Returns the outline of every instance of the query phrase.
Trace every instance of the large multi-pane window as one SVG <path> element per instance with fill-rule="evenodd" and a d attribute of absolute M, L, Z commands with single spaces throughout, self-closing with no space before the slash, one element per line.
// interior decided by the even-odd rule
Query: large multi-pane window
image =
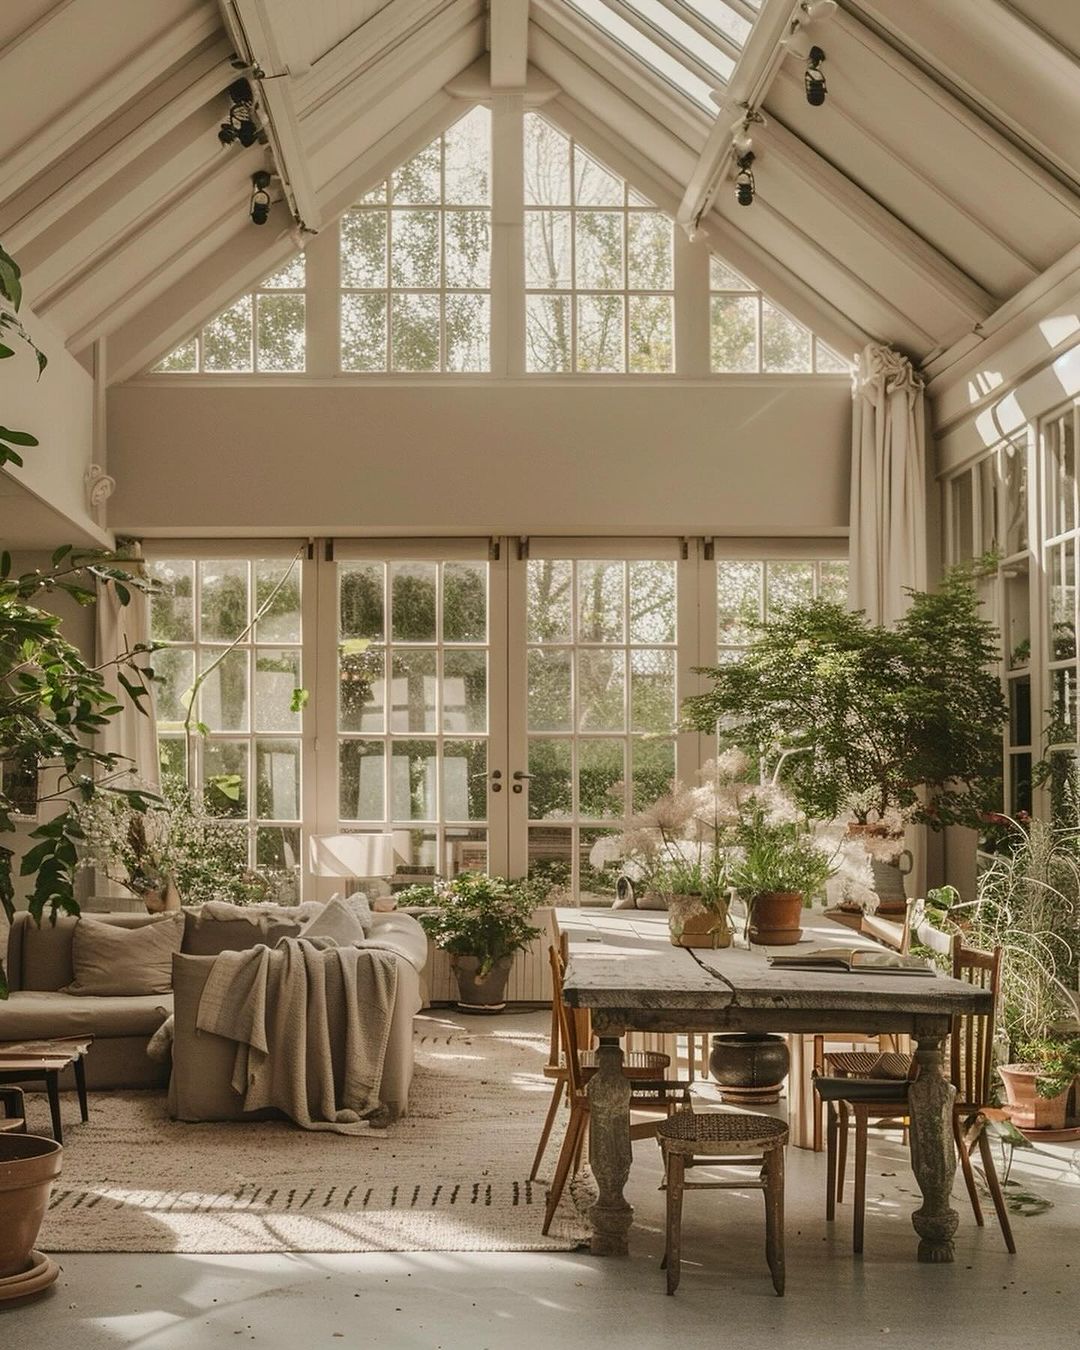
<path fill-rule="evenodd" d="M 530 113 L 524 118 L 525 204 L 526 368 L 529 372 L 668 373 L 674 369 L 673 221 L 539 114 Z"/>
<path fill-rule="evenodd" d="M 305 370 L 306 271 L 304 254 L 299 254 L 286 265 L 265 278 L 253 292 L 243 296 L 201 329 L 198 334 L 171 352 L 154 370 L 164 373 L 297 373 Z"/>
<path fill-rule="evenodd" d="M 263 867 L 290 869 L 300 860 L 301 798 L 301 714 L 293 691 L 303 688 L 302 649 L 301 566 L 298 558 L 179 557 L 154 559 L 149 570 L 160 586 L 151 601 L 151 637 L 165 646 L 154 654 L 160 758 L 163 776 L 184 780 L 199 794 L 211 815 L 249 825 L 251 862 Z"/>
<path fill-rule="evenodd" d="M 347 372 L 482 372 L 490 369 L 491 181 L 490 162 L 491 120 L 489 111 L 478 106 L 364 196 L 342 219 L 340 230 L 341 314 L 341 369 Z"/>
<path fill-rule="evenodd" d="M 711 368 L 714 373 L 765 374 L 847 374 L 851 364 L 769 300 L 756 288 L 719 258 L 710 259 L 710 302 Z"/>
<path fill-rule="evenodd" d="M 337 700 L 338 792 L 337 813 L 342 829 L 393 834 L 396 880 L 424 879 L 487 867 L 487 830 L 490 658 L 488 561 L 484 558 L 348 559 L 338 564 Z"/>
<path fill-rule="evenodd" d="M 736 659 L 753 636 L 757 625 L 768 621 L 778 610 L 819 597 L 843 604 L 847 601 L 848 563 L 846 559 L 835 558 L 818 560 L 792 559 L 721 559 L 716 565 L 717 625 L 717 655 L 720 662 Z"/>

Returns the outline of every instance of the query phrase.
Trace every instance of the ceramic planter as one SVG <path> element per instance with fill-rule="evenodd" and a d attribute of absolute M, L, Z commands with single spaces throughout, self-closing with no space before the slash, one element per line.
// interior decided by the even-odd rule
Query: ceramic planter
<path fill-rule="evenodd" d="M 1022 1130 L 1064 1129 L 1069 1088 L 1053 1098 L 1040 1097 L 1036 1091 L 1037 1069 L 1028 1063 L 999 1066 L 998 1071 L 1004 1085 L 1013 1125 Z"/>
<path fill-rule="evenodd" d="M 668 898 L 667 904 L 670 940 L 673 945 L 691 948 L 719 949 L 729 946 L 732 939 L 731 928 L 728 919 L 726 901 L 722 901 L 717 907 L 706 907 L 700 895 L 672 893 Z"/>
<path fill-rule="evenodd" d="M 31 1256 L 46 1209 L 53 1183 L 61 1171 L 62 1147 L 53 1140 L 32 1135 L 0 1133 L 0 1280 L 7 1280 L 28 1271 L 32 1265 Z"/>
<path fill-rule="evenodd" d="M 469 955 L 451 954 L 450 961 L 456 977 L 459 992 L 458 1007 L 462 1011 L 478 1013 L 497 1013 L 506 1007 L 506 989 L 513 959 L 512 955 L 503 956 L 496 961 L 486 975 L 481 974 L 481 958 Z"/>
<path fill-rule="evenodd" d="M 710 1074 L 720 1086 L 722 1101 L 737 1104 L 770 1104 L 778 1101 L 782 1084 L 788 1072 L 790 1059 L 787 1043 L 781 1036 L 763 1033 L 720 1033 L 712 1036 L 712 1046 L 709 1063 Z"/>
<path fill-rule="evenodd" d="M 803 895 L 798 892 L 766 892 L 758 895 L 751 901 L 749 931 L 750 942 L 761 945 L 777 946 L 794 945 L 798 942 L 802 934 L 801 920 L 803 908 Z"/>

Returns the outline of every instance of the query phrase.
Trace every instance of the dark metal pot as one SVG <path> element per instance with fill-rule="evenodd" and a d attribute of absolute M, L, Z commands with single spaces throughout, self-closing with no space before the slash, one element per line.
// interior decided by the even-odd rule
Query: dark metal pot
<path fill-rule="evenodd" d="M 451 954 L 451 964 L 456 976 L 459 992 L 458 1008 L 463 1011 L 478 1013 L 495 1013 L 503 1010 L 506 1005 L 505 994 L 513 959 L 512 955 L 499 958 L 485 976 L 480 976 L 481 958 L 474 956 Z"/>
<path fill-rule="evenodd" d="M 781 1036 L 763 1033 L 723 1033 L 713 1035 L 709 1066 L 712 1077 L 720 1085 L 722 1100 L 729 1103 L 768 1104 L 778 1102 L 781 1085 L 788 1073 L 790 1057 L 787 1043 Z"/>

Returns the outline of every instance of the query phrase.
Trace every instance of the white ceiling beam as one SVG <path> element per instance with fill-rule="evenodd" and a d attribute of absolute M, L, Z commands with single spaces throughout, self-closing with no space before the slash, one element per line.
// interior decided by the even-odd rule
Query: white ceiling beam
<path fill-rule="evenodd" d="M 89 91 L 71 103 L 4 158 L 2 191 L 6 197 L 12 195 L 159 79 L 191 51 L 221 30 L 216 11 L 202 6 L 183 19 L 169 24 L 167 30 L 145 45 L 133 58 L 122 63 Z M 3 62 L 32 59 L 30 47 L 41 47 L 39 71 L 43 79 L 47 76 L 49 42 L 70 43 L 70 35 L 65 35 L 64 25 L 71 12 L 71 4 L 58 4 L 45 23 L 36 27 L 26 43 L 16 43 L 5 50 Z M 92 7 L 84 0 L 81 7 L 88 11 Z"/>
<path fill-rule="evenodd" d="M 963 315 L 975 322 L 986 317 L 997 307 L 996 299 L 939 253 L 935 248 L 785 127 L 774 117 L 770 117 L 767 128 L 755 129 L 755 137 L 771 161 L 775 155 L 804 182 L 808 192 L 827 199 L 828 203 L 872 239 L 885 245 L 933 293 L 944 298 Z"/>
<path fill-rule="evenodd" d="M 737 63 L 741 57 L 743 48 L 730 38 L 716 26 L 702 17 L 698 12 L 680 0 L 658 0 L 662 5 L 685 25 L 698 33 L 714 45 L 722 49 Z M 756 11 L 750 10 L 751 17 L 748 21 L 752 26 L 758 18 Z"/>
<path fill-rule="evenodd" d="M 866 25 L 966 105 L 977 116 L 1057 176 L 1074 193 L 1080 193 L 1080 159 L 1075 128 L 1080 111 L 1080 66 L 1075 58 L 1005 4 L 992 0 L 952 0 L 945 6 L 938 0 L 906 0 L 901 7 L 878 0 L 847 0 L 852 19 Z"/>
<path fill-rule="evenodd" d="M 604 4 L 633 28 L 707 85 L 714 85 L 719 76 L 692 53 L 643 16 L 631 5 L 621 0 L 603 0 Z"/>
<path fill-rule="evenodd" d="M 314 233 L 322 226 L 322 214 L 310 175 L 292 89 L 292 78 L 287 64 L 288 54 L 284 49 L 284 36 L 275 26 L 275 14 L 281 13 L 264 0 L 219 0 L 227 31 L 232 35 L 241 59 L 248 63 L 263 115 L 261 120 L 269 140 L 275 164 L 291 211 L 302 228 Z"/>
<path fill-rule="evenodd" d="M 528 58 L 529 0 L 498 0 L 489 7 L 490 86 L 495 90 L 516 90 L 525 86 Z"/>
<path fill-rule="evenodd" d="M 111 122 L 85 150 L 85 155 L 74 153 L 58 162 L 42 179 L 36 179 L 21 198 L 6 202 L 1 217 L 5 246 L 18 255 L 30 242 L 80 207 L 84 201 L 170 133 L 178 125 L 223 90 L 234 75 L 230 65 L 231 47 L 223 35 L 220 41 L 209 46 Z M 78 169 L 72 161 L 82 161 Z"/>
<path fill-rule="evenodd" d="M 735 161 L 733 138 L 738 124 L 746 114 L 757 112 L 787 53 L 781 42 L 791 34 L 801 12 L 801 4 L 785 0 L 765 0 L 729 85 L 717 94 L 718 101 L 722 98 L 721 109 L 709 133 L 708 139 L 686 188 L 677 217 L 678 223 L 692 236 Z"/>

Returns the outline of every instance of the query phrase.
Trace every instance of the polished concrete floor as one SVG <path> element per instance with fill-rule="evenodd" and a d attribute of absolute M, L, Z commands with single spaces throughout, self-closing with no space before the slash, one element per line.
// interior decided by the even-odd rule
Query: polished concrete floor
<path fill-rule="evenodd" d="M 199 1349 L 245 1344 L 293 1350 L 335 1345 L 420 1350 L 531 1350 L 598 1345 L 640 1350 L 669 1345 L 685 1350 L 725 1345 L 741 1350 L 820 1345 L 839 1350 L 874 1345 L 896 1350 L 973 1350 L 977 1347 L 1080 1347 L 1080 1150 L 1063 1145 L 1016 1153 L 1009 1185 L 1019 1254 L 1009 1257 L 992 1216 L 977 1230 L 961 1188 L 954 1197 L 960 1218 L 955 1265 L 918 1266 L 909 1214 L 919 1201 L 904 1150 L 897 1140 L 880 1139 L 871 1151 L 866 1251 L 861 1259 L 851 1256 L 849 1214 L 830 1226 L 823 1219 L 824 1158 L 789 1149 L 787 1212 L 787 1296 L 774 1296 L 764 1262 L 761 1199 L 757 1192 L 704 1192 L 686 1197 L 683 1280 L 675 1298 L 667 1298 L 660 1268 L 662 1217 L 657 1148 L 651 1140 L 637 1142 L 629 1195 L 637 1210 L 631 1258 L 605 1261 L 585 1254 L 392 1254 L 256 1256 L 68 1255 L 55 1288 L 34 1304 L 0 1311 L 0 1346 L 21 1350 Z M 514 1025 L 544 1025 L 538 1017 L 514 1019 Z"/>

